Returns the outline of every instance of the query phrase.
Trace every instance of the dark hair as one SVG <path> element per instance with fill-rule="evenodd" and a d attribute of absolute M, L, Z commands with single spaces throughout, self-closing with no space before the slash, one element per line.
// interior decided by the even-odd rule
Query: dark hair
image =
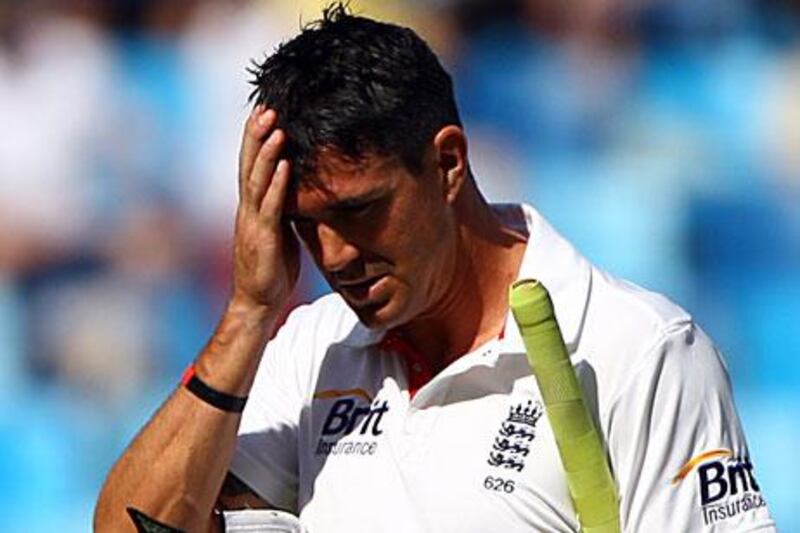
<path fill-rule="evenodd" d="M 329 150 L 357 163 L 368 155 L 398 157 L 410 172 L 417 174 L 421 171 L 425 148 L 439 129 L 448 124 L 461 125 L 453 93 L 451 79 L 427 44 L 410 29 L 351 14 L 347 5 L 336 3 L 325 8 L 321 19 L 304 26 L 300 34 L 279 46 L 273 54 L 251 69 L 256 87 L 249 99 L 277 110 L 280 127 L 285 131 L 287 139 L 283 156 L 293 161 L 293 179 L 315 181 L 316 164 L 321 150 Z"/>

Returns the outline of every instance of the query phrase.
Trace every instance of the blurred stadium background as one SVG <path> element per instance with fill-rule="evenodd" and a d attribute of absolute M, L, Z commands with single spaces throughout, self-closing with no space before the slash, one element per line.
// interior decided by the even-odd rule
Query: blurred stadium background
<path fill-rule="evenodd" d="M 0 5 L 0 447 L 0 513 L 5 531 L 87 531 L 102 477 L 140 425 L 174 385 L 184 367 L 205 342 L 226 297 L 235 191 L 236 157 L 248 91 L 246 67 L 319 13 L 320 1 L 41 1 L 1 0 Z M 433 44 L 453 72 L 479 181 L 491 199 L 532 201 L 597 264 L 643 285 L 666 293 L 692 312 L 725 351 L 758 476 L 781 530 L 800 531 L 797 452 L 800 442 L 800 216 L 800 2 L 785 0 L 594 0 L 586 3 L 549 0 L 454 0 L 391 2 L 354 2 L 357 11 L 414 26 Z M 307 267 L 298 302 L 326 290 Z"/>

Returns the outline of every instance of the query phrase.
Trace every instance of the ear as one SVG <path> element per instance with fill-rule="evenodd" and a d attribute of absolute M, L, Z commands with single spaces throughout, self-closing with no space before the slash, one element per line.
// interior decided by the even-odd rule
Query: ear
<path fill-rule="evenodd" d="M 461 127 L 453 125 L 448 125 L 439 130 L 433 141 L 434 148 L 438 170 L 442 180 L 443 192 L 448 203 L 453 204 L 468 176 L 467 147 L 466 137 Z"/>

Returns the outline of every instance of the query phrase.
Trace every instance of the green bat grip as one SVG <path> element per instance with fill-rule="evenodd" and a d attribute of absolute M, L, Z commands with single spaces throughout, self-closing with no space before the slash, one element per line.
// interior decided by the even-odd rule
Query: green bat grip
<path fill-rule="evenodd" d="M 556 319 L 548 292 L 542 284 L 534 280 L 520 280 L 511 285 L 509 300 L 513 315 L 521 333 L 529 361 L 538 385 L 566 475 L 569 490 L 583 533 L 619 533 L 620 527 L 617 493 L 602 443 L 583 398 L 583 393 L 572 365 Z"/>

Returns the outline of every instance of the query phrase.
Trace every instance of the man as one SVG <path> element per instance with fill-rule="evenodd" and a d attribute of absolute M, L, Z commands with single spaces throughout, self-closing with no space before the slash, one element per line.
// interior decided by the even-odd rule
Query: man
<path fill-rule="evenodd" d="M 557 449 L 516 327 L 508 317 L 507 287 L 517 278 L 538 278 L 549 289 L 568 348 L 603 438 L 620 495 L 620 514 L 625 531 L 744 531 L 773 528 L 754 475 L 722 362 L 711 342 L 684 311 L 662 297 L 615 279 L 589 264 L 530 206 L 489 206 L 482 197 L 469 170 L 466 138 L 455 106 L 450 79 L 428 47 L 412 31 L 352 15 L 338 5 L 256 68 L 255 108 L 246 125 L 241 151 L 232 297 L 216 331 L 179 387 L 140 433 L 110 473 L 97 505 L 95 528 L 122 532 L 145 519 L 190 531 L 218 531 L 214 510 L 268 506 L 297 513 L 310 531 L 578 531 Z M 293 312 L 271 341 L 278 317 L 298 277 L 298 235 L 335 292 Z"/>

